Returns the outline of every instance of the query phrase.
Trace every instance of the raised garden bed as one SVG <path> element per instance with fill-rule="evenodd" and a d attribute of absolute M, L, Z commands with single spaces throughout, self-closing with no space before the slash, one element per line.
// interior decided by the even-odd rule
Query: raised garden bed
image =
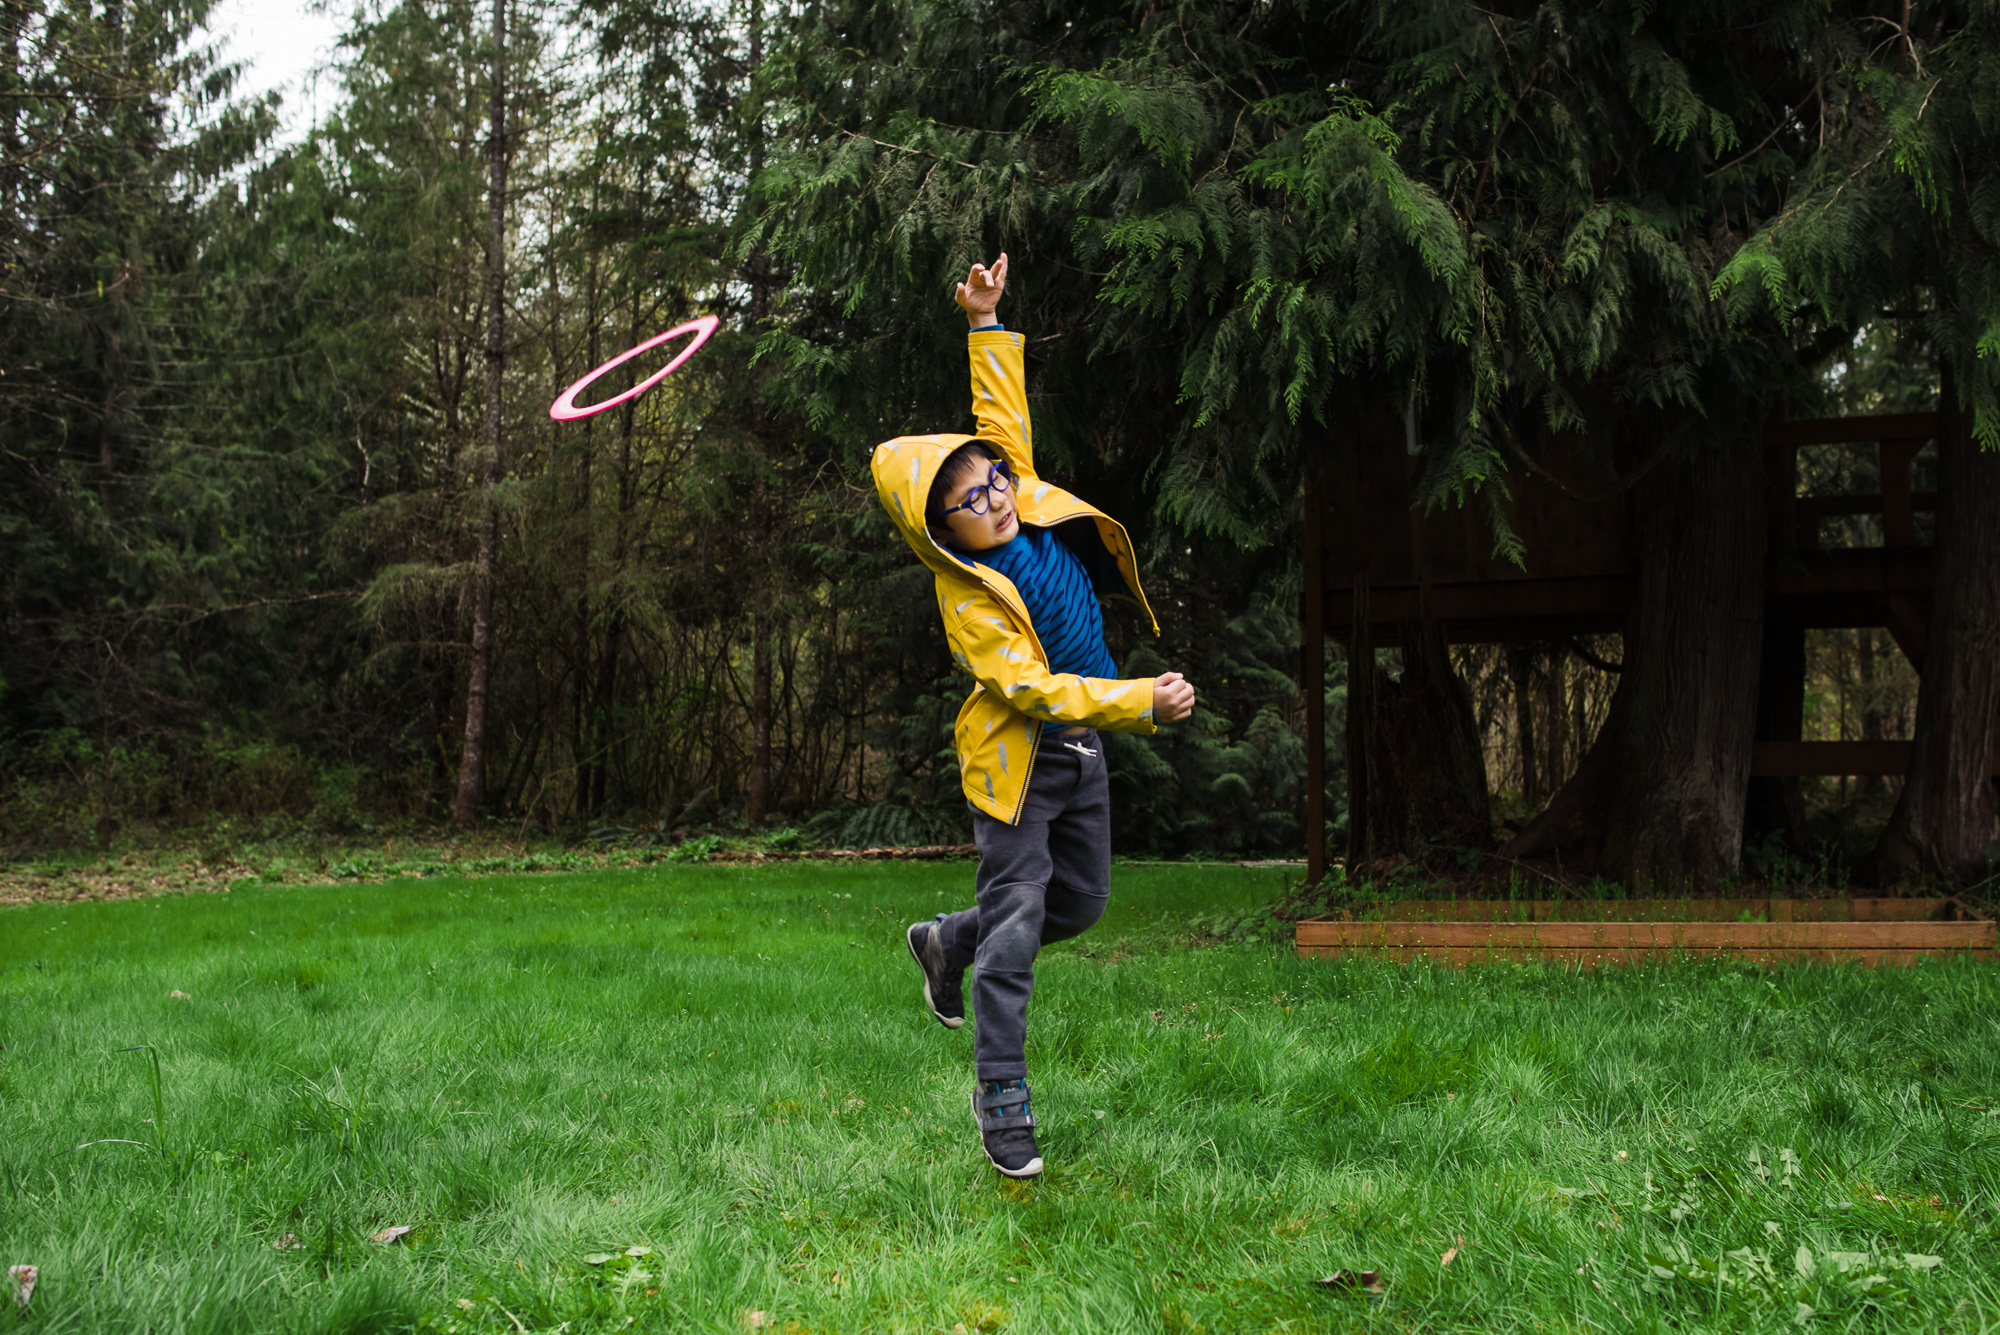
<path fill-rule="evenodd" d="M 1306 958 L 1364 954 L 1406 962 L 1421 956 L 1452 965 L 1498 960 L 1551 960 L 1584 966 L 1662 961 L 1679 956 L 1736 958 L 1771 965 L 1811 962 L 1850 962 L 1873 966 L 1903 966 L 1928 958 L 1961 956 L 1991 961 L 1996 958 L 1996 923 L 1976 916 L 1957 900 L 1860 898 L 1815 900 L 1759 898 L 1694 900 L 1416 901 L 1374 904 L 1300 921 L 1296 927 L 1296 951 Z"/>

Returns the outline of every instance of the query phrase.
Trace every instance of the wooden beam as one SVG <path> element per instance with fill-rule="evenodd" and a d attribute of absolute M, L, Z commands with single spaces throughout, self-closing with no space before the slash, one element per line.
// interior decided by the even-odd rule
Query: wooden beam
<path fill-rule="evenodd" d="M 1370 792 L 1369 769 L 1373 715 L 1374 649 L 1369 619 L 1371 592 L 1366 571 L 1355 576 L 1349 600 L 1350 614 L 1347 654 L 1344 734 L 1348 837 L 1345 864 L 1351 869 L 1369 857 L 1368 818 Z"/>
<path fill-rule="evenodd" d="M 1910 488 L 1911 466 L 1924 441 L 1915 439 L 1885 440 L 1879 447 L 1879 469 L 1882 479 L 1883 517 L 1883 546 L 1888 547 L 1906 547 L 1915 545 L 1913 499 Z"/>
<path fill-rule="evenodd" d="M 1880 493 L 1846 493 L 1832 496 L 1798 497 L 1796 503 L 1801 514 L 1820 516 L 1856 514 L 1878 514 L 1884 512 L 1884 495 Z M 1937 492 L 1911 492 L 1909 498 L 1912 511 L 1934 513 L 1937 507 Z"/>
<path fill-rule="evenodd" d="M 1927 620 L 1922 609 L 1913 597 L 1899 592 L 1888 596 L 1885 601 L 1884 624 L 1911 666 L 1921 675 L 1927 640 Z"/>
<path fill-rule="evenodd" d="M 1867 443 L 1891 440 L 1927 440 L 1937 436 L 1939 429 L 1939 413 L 1930 412 L 1803 420 L 1767 423 L 1762 429 L 1762 441 L 1767 447 L 1790 448 L 1826 444 Z"/>
<path fill-rule="evenodd" d="M 1907 773 L 1911 746 L 1910 741 L 1766 741 L 1753 743 L 1752 776 L 1886 776 Z"/>
<path fill-rule="evenodd" d="M 1752 776 L 1802 775 L 1823 776 L 1886 776 L 1907 774 L 1912 743 L 1905 741 L 1878 741 L 1814 742 L 1767 741 L 1753 743 Z M 2000 777 L 2000 745 L 1996 745 L 1989 773 Z"/>

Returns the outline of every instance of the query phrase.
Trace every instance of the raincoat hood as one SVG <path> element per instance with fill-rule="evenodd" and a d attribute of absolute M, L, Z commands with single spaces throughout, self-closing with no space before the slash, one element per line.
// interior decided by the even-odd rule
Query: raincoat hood
<path fill-rule="evenodd" d="M 924 521 L 930 491 L 946 460 L 962 446 L 981 438 L 969 435 L 945 433 L 933 435 L 899 437 L 878 446 L 871 464 L 879 500 L 908 545 L 925 565 L 940 575 L 948 572 L 969 573 L 976 564 L 936 542 Z M 993 442 L 982 442 L 998 458 L 1003 449 Z"/>

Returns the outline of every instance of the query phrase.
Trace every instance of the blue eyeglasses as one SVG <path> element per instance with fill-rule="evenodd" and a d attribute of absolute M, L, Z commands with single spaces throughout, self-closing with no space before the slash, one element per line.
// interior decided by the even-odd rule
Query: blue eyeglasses
<path fill-rule="evenodd" d="M 987 482 L 968 491 L 964 502 L 941 511 L 940 516 L 947 516 L 959 510 L 967 510 L 976 515 L 983 516 L 989 512 L 992 492 L 1006 493 L 1011 490 L 1011 471 L 1005 461 L 996 461 L 991 468 Z"/>

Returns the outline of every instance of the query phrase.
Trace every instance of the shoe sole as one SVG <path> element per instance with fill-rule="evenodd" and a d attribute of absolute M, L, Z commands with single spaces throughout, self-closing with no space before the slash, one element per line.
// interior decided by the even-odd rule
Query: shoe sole
<path fill-rule="evenodd" d="M 918 922 L 906 930 L 906 944 L 923 977 L 923 992 L 926 1006 L 941 1025 L 949 1029 L 955 1029 L 963 1026 L 965 1022 L 963 1015 L 955 1018 L 946 1016 L 937 1009 L 931 993 L 928 971 L 925 967 L 914 938 L 914 932 L 917 927 L 930 925 Z"/>
<path fill-rule="evenodd" d="M 1044 1160 L 1038 1155 L 1019 1169 L 1009 1169 L 992 1158 L 991 1153 L 986 1153 L 989 1162 L 995 1170 L 1010 1178 L 1025 1179 L 1039 1176 L 1044 1170 Z M 970 1107 L 977 1129 L 980 1119 L 977 1089 L 970 1097 Z M 981 1138 L 982 1152 L 984 1152 L 983 1132 Z"/>

